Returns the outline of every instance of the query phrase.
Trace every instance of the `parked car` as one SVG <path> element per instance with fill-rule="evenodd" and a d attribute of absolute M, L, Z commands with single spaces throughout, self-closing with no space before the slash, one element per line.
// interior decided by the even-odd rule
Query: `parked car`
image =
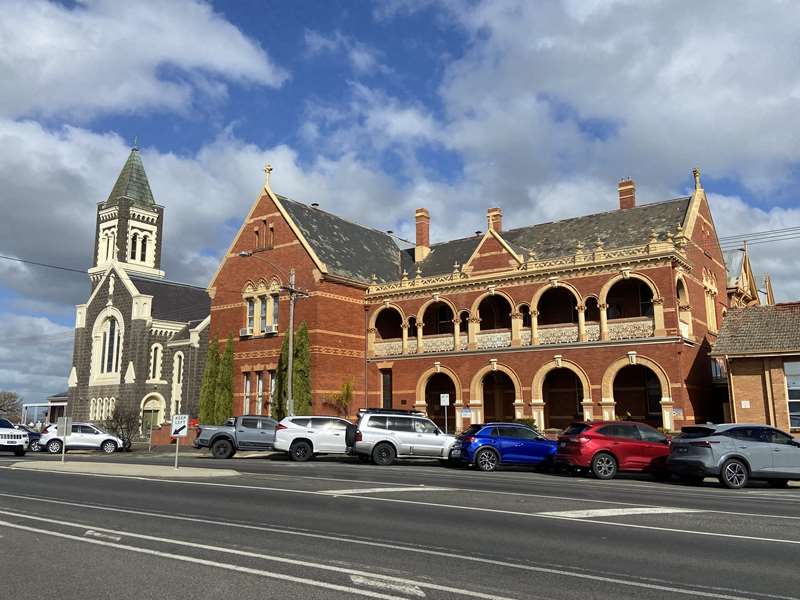
<path fill-rule="evenodd" d="M 419 412 L 395 410 L 370 409 L 360 412 L 358 427 L 355 433 L 354 453 L 360 457 L 369 458 L 377 465 L 392 465 L 397 458 L 438 458 L 444 462 L 452 461 L 451 452 L 456 440 L 454 436 L 444 433 L 429 419 Z"/>
<path fill-rule="evenodd" d="M 121 439 L 98 428 L 90 423 L 72 423 L 71 434 L 67 437 L 66 450 L 83 449 L 100 450 L 111 455 L 124 445 Z M 57 426 L 53 423 L 43 431 L 39 442 L 41 447 L 53 454 L 62 453 L 63 438 L 57 435 Z"/>
<path fill-rule="evenodd" d="M 495 471 L 500 464 L 516 464 L 540 466 L 552 463 L 557 447 L 557 441 L 547 439 L 538 432 L 528 426 L 517 423 L 489 423 L 470 425 L 457 439 L 452 451 L 452 456 L 482 471 Z"/>
<path fill-rule="evenodd" d="M 19 424 L 15 426 L 18 430 L 26 432 L 28 434 L 29 442 L 29 450 L 33 452 L 37 452 L 41 450 L 39 441 L 41 437 L 42 433 L 33 428 L 28 426 L 24 424 Z"/>
<path fill-rule="evenodd" d="M 668 465 L 671 471 L 687 482 L 698 484 L 707 476 L 716 476 L 724 486 L 733 489 L 743 488 L 750 479 L 762 479 L 774 487 L 785 487 L 789 480 L 800 480 L 800 442 L 787 433 L 762 424 L 708 424 L 683 427 L 680 435 L 673 440 Z"/>
<path fill-rule="evenodd" d="M 265 451 L 274 449 L 275 433 L 278 422 L 271 417 L 256 415 L 245 415 L 228 419 L 224 425 L 198 425 L 198 435 L 193 442 L 195 448 L 210 448 L 212 457 L 225 459 L 230 458 L 239 450 Z"/>
<path fill-rule="evenodd" d="M 348 429 L 356 430 L 355 424 L 341 418 L 326 416 L 295 416 L 282 419 L 276 428 L 274 450 L 287 452 L 290 458 L 295 461 L 306 461 L 318 454 L 346 454 L 348 450 Z"/>
<path fill-rule="evenodd" d="M 0 419 L 0 451 L 12 451 L 15 456 L 24 456 L 29 446 L 29 440 L 27 432 L 16 428 L 13 423 L 6 419 Z"/>
<path fill-rule="evenodd" d="M 619 471 L 648 472 L 658 479 L 667 479 L 670 475 L 666 462 L 670 451 L 670 439 L 653 427 L 643 423 L 624 421 L 572 422 L 558 438 L 558 448 L 556 456 L 556 464 L 574 468 L 587 468 L 599 479 L 606 480 L 614 478 Z"/>

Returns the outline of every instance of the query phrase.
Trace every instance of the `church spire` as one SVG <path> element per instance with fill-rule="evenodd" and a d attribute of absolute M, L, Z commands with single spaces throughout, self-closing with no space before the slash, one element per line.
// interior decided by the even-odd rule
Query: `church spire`
<path fill-rule="evenodd" d="M 119 199 L 123 197 L 131 199 L 134 205 L 149 208 L 154 206 L 155 202 L 136 143 L 134 143 L 128 158 L 119 175 L 110 195 L 106 201 L 104 206 L 111 206 L 117 204 Z"/>

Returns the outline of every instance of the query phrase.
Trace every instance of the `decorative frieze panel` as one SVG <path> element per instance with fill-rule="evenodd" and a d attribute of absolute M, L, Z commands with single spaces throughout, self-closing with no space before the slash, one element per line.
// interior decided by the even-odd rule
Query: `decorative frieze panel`
<path fill-rule="evenodd" d="M 540 327 L 538 332 L 540 344 L 544 345 L 549 344 L 558 344 L 573 343 L 578 341 L 578 326 L 570 324 L 561 326 L 550 326 Z"/>
<path fill-rule="evenodd" d="M 526 328 L 522 330 L 520 336 L 522 345 L 530 345 L 532 338 L 531 330 Z"/>
<path fill-rule="evenodd" d="M 409 338 L 408 343 L 408 353 L 412 354 L 417 352 L 417 339 L 415 338 Z"/>
<path fill-rule="evenodd" d="M 443 335 L 441 336 L 426 336 L 424 339 L 424 352 L 437 352 L 454 351 L 454 339 L 453 335 Z"/>
<path fill-rule="evenodd" d="M 490 349 L 510 347 L 511 345 L 511 331 L 486 331 L 477 333 L 477 345 L 478 349 Z"/>
<path fill-rule="evenodd" d="M 611 340 L 636 339 L 649 337 L 653 337 L 655 329 L 653 318 L 638 318 L 636 319 L 613 320 L 608 322 L 609 338 Z"/>
<path fill-rule="evenodd" d="M 600 327 L 599 323 L 587 323 L 585 326 L 586 337 L 586 341 L 590 342 L 599 341 L 600 339 Z"/>
<path fill-rule="evenodd" d="M 395 339 L 397 340 L 375 341 L 374 347 L 375 355 L 380 356 L 398 355 L 402 354 L 402 339 Z"/>

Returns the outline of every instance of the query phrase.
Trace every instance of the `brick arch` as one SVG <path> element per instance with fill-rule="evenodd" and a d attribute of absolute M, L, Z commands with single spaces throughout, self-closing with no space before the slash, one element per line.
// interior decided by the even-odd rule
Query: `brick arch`
<path fill-rule="evenodd" d="M 640 280 L 650 288 L 653 295 L 653 300 L 661 300 L 662 296 L 653 280 L 647 276 L 639 273 L 631 272 L 627 278 L 632 278 Z M 623 274 L 618 274 L 605 282 L 600 291 L 598 299 L 600 305 L 607 303 L 607 294 L 614 284 L 626 278 Z"/>
<path fill-rule="evenodd" d="M 447 304 L 450 308 L 453 313 L 453 318 L 456 319 L 459 313 L 455 306 L 453 302 L 448 299 L 443 297 L 439 297 L 438 299 L 431 298 L 424 303 L 423 304 L 418 311 L 416 316 L 418 325 L 424 322 L 424 316 L 425 312 L 430 305 L 441 302 Z"/>
<path fill-rule="evenodd" d="M 516 410 L 521 410 L 523 399 L 521 380 L 515 371 L 509 366 L 497 363 L 495 367 L 491 364 L 486 365 L 477 371 L 473 377 L 470 384 L 470 403 L 471 407 L 477 406 L 479 412 L 476 416 L 473 408 L 473 417 L 477 416 L 477 420 L 482 420 L 484 415 L 483 412 L 484 407 L 483 398 L 483 379 L 486 374 L 494 370 L 501 371 L 508 375 L 514 385 L 515 393 L 515 402 Z"/>
<path fill-rule="evenodd" d="M 478 317 L 478 308 L 481 302 L 488 296 L 497 295 L 501 296 L 507 300 L 509 304 L 511 312 L 515 311 L 516 302 L 509 294 L 500 290 L 494 290 L 494 293 L 487 291 L 476 298 L 471 307 L 470 314 L 474 317 Z"/>
<path fill-rule="evenodd" d="M 374 311 L 370 318 L 369 324 L 369 328 L 371 329 L 375 328 L 375 324 L 378 316 L 383 310 L 391 308 L 397 311 L 400 315 L 402 323 L 406 323 L 407 319 L 405 314 L 401 307 L 393 303 L 381 305 L 378 309 Z"/>
<path fill-rule="evenodd" d="M 649 358 L 637 354 L 635 357 L 635 363 L 631 362 L 631 358 L 628 356 L 622 357 L 612 362 L 606 370 L 603 376 L 601 385 L 602 399 L 603 403 L 613 402 L 613 386 L 614 380 L 618 372 L 623 368 L 632 364 L 641 365 L 650 369 L 657 377 L 661 386 L 662 400 L 672 402 L 671 389 L 668 377 L 666 372 L 660 364 Z"/>
<path fill-rule="evenodd" d="M 446 366 L 440 365 L 437 371 L 437 367 L 432 367 L 423 372 L 418 379 L 416 387 L 415 404 L 415 408 L 418 410 L 426 411 L 425 391 L 428 381 L 434 374 L 443 373 L 449 376 L 454 383 L 456 392 L 455 405 L 462 405 L 462 388 L 460 380 L 456 372 Z"/>
<path fill-rule="evenodd" d="M 560 359 L 560 361 L 553 359 L 540 367 L 534 376 L 532 382 L 532 402 L 543 402 L 543 385 L 546 377 L 549 372 L 555 369 L 564 368 L 573 372 L 581 382 L 583 390 L 583 398 L 584 402 L 591 401 L 591 388 L 588 376 L 584 370 L 575 362 L 567 359 Z"/>
<path fill-rule="evenodd" d="M 539 288 L 534 294 L 531 300 L 530 307 L 531 305 L 532 310 L 538 310 L 538 303 L 542 295 L 549 290 L 561 287 L 565 288 L 572 293 L 576 301 L 576 305 L 580 306 L 583 301 L 582 295 L 580 293 L 573 285 L 567 282 L 558 281 L 555 285 L 551 284 L 545 285 Z"/>

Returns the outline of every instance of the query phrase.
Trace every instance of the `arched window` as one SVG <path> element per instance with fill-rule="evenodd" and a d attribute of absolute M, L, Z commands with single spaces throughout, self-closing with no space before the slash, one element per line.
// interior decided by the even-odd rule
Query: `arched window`
<path fill-rule="evenodd" d="M 148 237 L 144 235 L 141 240 L 140 257 L 140 262 L 146 262 L 147 258 L 147 249 Z"/>
<path fill-rule="evenodd" d="M 588 322 L 596 322 L 600 320 L 599 306 L 597 298 L 593 297 L 588 297 L 585 301 L 585 320 Z"/>
<path fill-rule="evenodd" d="M 522 324 L 523 328 L 530 328 L 532 325 L 530 308 L 527 304 L 523 304 L 519 306 L 519 311 L 522 316 Z"/>
<path fill-rule="evenodd" d="M 115 405 L 116 401 L 114 397 L 110 397 L 109 400 L 108 413 L 107 418 L 109 419 L 113 418 L 115 410 Z"/>
<path fill-rule="evenodd" d="M 436 302 L 429 305 L 424 312 L 423 321 L 423 335 L 429 335 L 452 334 L 454 326 L 453 321 L 454 316 L 452 310 L 449 305 L 444 302 Z"/>
<path fill-rule="evenodd" d="M 90 403 L 89 415 L 89 419 L 90 421 L 95 420 L 97 402 L 97 398 L 91 398 Z"/>
<path fill-rule="evenodd" d="M 162 364 L 162 358 L 163 350 L 161 344 L 155 344 L 151 345 L 149 380 L 161 380 Z"/>
<path fill-rule="evenodd" d="M 508 301 L 504 296 L 497 294 L 488 295 L 479 303 L 478 310 L 480 321 L 480 330 L 510 329 L 511 325 L 511 306 Z"/>
<path fill-rule="evenodd" d="M 635 278 L 621 280 L 615 283 L 608 292 L 606 301 L 607 307 L 607 316 L 609 320 L 621 318 L 644 317 L 653 317 L 654 313 L 653 304 L 653 292 L 647 284 Z"/>
<path fill-rule="evenodd" d="M 382 308 L 375 320 L 375 326 L 378 337 L 382 340 L 402 338 L 402 316 L 395 308 L 391 307 Z"/>
<path fill-rule="evenodd" d="M 182 385 L 183 379 L 184 357 L 182 352 L 177 352 L 174 357 L 173 362 L 173 382 L 178 385 Z"/>
<path fill-rule="evenodd" d="M 100 369 L 101 373 L 115 373 L 119 372 L 119 357 L 121 342 L 121 333 L 117 320 L 113 317 L 108 317 L 104 322 L 101 331 L 102 340 L 101 341 L 102 345 Z"/>
<path fill-rule="evenodd" d="M 131 260 L 135 260 L 137 255 L 138 241 L 138 233 L 134 233 L 131 238 L 130 257 Z"/>
<path fill-rule="evenodd" d="M 560 287 L 552 287 L 546 290 L 539 299 L 537 307 L 538 313 L 538 325 L 550 325 L 572 323 L 578 323 L 577 308 L 577 300 L 572 292 L 567 288 L 562 286 Z"/>

